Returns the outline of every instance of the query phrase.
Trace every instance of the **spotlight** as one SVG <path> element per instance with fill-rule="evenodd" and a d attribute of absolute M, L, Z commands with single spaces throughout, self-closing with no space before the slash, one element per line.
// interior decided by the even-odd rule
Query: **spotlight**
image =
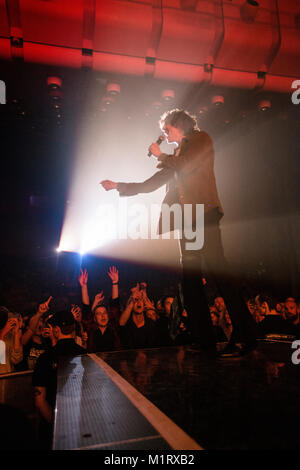
<path fill-rule="evenodd" d="M 59 253 L 63 250 L 59 247 L 57 249 L 56 247 L 56 252 Z"/>
<path fill-rule="evenodd" d="M 258 105 L 258 109 L 263 112 L 269 111 L 271 108 L 271 102 L 269 100 L 265 99 L 266 100 L 261 100 Z"/>
<path fill-rule="evenodd" d="M 161 96 L 161 97 L 164 101 L 169 102 L 174 100 L 175 96 L 174 90 L 170 89 L 166 89 L 162 91 Z"/>
<path fill-rule="evenodd" d="M 240 11 L 240 15 L 242 20 L 249 23 L 254 22 L 256 16 L 258 11 L 259 3 L 255 0 L 246 0 L 244 4 L 241 5 Z"/>
<path fill-rule="evenodd" d="M 107 84 L 106 91 L 108 96 L 114 97 L 119 95 L 120 93 L 120 85 L 117 83 L 113 83 L 111 82 Z"/>
<path fill-rule="evenodd" d="M 214 95 L 211 100 L 211 102 L 214 106 L 219 107 L 223 105 L 224 103 L 224 97 L 221 95 Z"/>

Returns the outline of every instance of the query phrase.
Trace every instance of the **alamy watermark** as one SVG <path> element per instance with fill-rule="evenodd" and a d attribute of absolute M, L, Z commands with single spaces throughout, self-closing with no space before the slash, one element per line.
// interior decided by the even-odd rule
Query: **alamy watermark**
<path fill-rule="evenodd" d="M 6 86 L 4 81 L 2 80 L 0 80 L 0 104 L 6 104 Z"/>
<path fill-rule="evenodd" d="M 300 340 L 295 340 L 294 342 L 293 340 L 292 346 L 291 344 L 292 349 L 296 349 L 297 350 L 293 352 L 291 359 L 293 364 L 296 365 L 300 364 Z"/>
<path fill-rule="evenodd" d="M 128 207 L 127 200 L 121 198 L 118 202 L 118 206 L 111 204 L 103 204 L 98 207 L 95 216 L 97 220 L 96 225 L 99 231 L 99 237 L 109 239 L 130 239 L 134 240 L 139 239 L 160 239 L 157 229 L 157 222 L 159 213 L 161 212 L 161 217 L 162 239 L 168 239 L 173 238 L 178 239 L 185 238 L 185 248 L 188 250 L 198 250 L 202 248 L 204 243 L 204 204 L 184 204 L 182 207 L 178 202 L 170 206 L 167 204 L 151 204 L 150 207 L 140 203 L 133 204 Z"/>
<path fill-rule="evenodd" d="M 6 364 L 6 346 L 4 341 L 0 340 L 0 364 Z"/>
<path fill-rule="evenodd" d="M 293 104 L 298 105 L 300 102 L 300 80 L 295 80 L 294 82 L 293 80 L 292 86 L 291 84 L 292 89 L 296 89 L 292 94 L 291 99 Z"/>

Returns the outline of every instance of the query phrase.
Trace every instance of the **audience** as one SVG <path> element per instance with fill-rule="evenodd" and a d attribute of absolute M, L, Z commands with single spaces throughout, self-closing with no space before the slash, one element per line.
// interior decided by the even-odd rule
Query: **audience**
<path fill-rule="evenodd" d="M 255 319 L 259 326 L 259 330 L 262 338 L 266 335 L 271 333 L 278 334 L 286 334 L 286 323 L 280 314 L 276 310 L 276 300 L 266 294 L 260 294 L 255 297 L 256 307 L 255 315 Z"/>
<path fill-rule="evenodd" d="M 41 418 L 39 433 L 40 438 L 47 443 L 52 430 L 56 383 L 56 368 L 60 356 L 71 356 L 104 351 L 114 351 L 124 349 L 138 349 L 138 357 L 143 359 L 141 349 L 146 348 L 174 346 L 188 344 L 192 341 L 188 321 L 188 313 L 184 308 L 183 299 L 173 294 L 174 286 L 170 285 L 166 291 L 162 290 L 153 296 L 148 294 L 148 284 L 141 280 L 128 292 L 121 281 L 121 292 L 119 272 L 115 266 L 110 266 L 107 274 L 108 278 L 100 280 L 96 290 L 96 281 L 91 288 L 87 269 L 81 270 L 78 278 L 77 291 L 71 281 L 65 283 L 69 290 L 63 289 L 61 295 L 51 294 L 51 289 L 47 288 L 37 294 L 36 298 L 47 299 L 37 304 L 27 296 L 27 307 L 21 315 L 12 312 L 10 308 L 0 307 L 0 374 L 26 370 L 33 370 L 34 401 Z M 292 297 L 277 299 L 270 294 L 258 293 L 245 301 L 259 328 L 260 339 L 266 338 L 270 335 L 281 335 L 294 337 L 300 339 L 300 301 Z M 217 342 L 226 342 L 230 339 L 232 327 L 224 299 L 214 293 L 211 297 L 210 312 Z M 103 295 L 109 281 L 109 295 Z M 202 281 L 209 286 L 209 280 Z M 152 295 L 152 285 L 150 291 Z"/>

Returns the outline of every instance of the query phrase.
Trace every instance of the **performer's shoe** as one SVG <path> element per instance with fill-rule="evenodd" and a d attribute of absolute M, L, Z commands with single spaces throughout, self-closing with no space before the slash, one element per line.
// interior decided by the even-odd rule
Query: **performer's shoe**
<path fill-rule="evenodd" d="M 253 342 L 251 343 L 247 343 L 243 345 L 239 345 L 235 343 L 228 343 L 228 345 L 218 354 L 218 358 L 221 359 L 238 359 L 243 357 L 249 354 L 255 350 L 257 346 L 257 342 Z"/>

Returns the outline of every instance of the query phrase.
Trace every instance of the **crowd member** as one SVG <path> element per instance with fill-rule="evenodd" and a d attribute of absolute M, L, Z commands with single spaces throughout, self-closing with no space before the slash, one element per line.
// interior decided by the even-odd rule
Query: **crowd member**
<path fill-rule="evenodd" d="M 288 323 L 291 325 L 299 327 L 300 320 L 297 311 L 297 304 L 295 298 L 291 297 L 287 297 L 284 304 L 285 308 L 284 312 L 284 316 Z"/>
<path fill-rule="evenodd" d="M 155 307 L 155 303 L 149 299 L 147 291 L 147 284 L 144 282 L 140 282 L 142 283 L 139 283 L 142 299 L 144 303 L 144 308 L 146 315 L 154 321 L 157 321 L 159 318 L 159 314 L 156 309 Z"/>
<path fill-rule="evenodd" d="M 248 309 L 255 321 L 256 321 L 256 317 L 257 309 L 256 303 L 254 298 L 251 297 L 246 299 L 246 304 Z"/>
<path fill-rule="evenodd" d="M 294 325 L 290 325 L 276 310 L 276 306 L 277 302 L 274 298 L 267 294 L 260 294 L 256 296 L 256 300 L 257 306 L 260 311 L 260 316 L 258 317 L 263 319 L 259 323 L 259 327 L 260 335 L 262 338 L 269 334 L 297 335 L 297 329 Z"/>
<path fill-rule="evenodd" d="M 86 349 L 87 348 L 88 334 L 85 330 L 85 327 L 83 323 L 83 318 L 82 309 L 79 305 L 72 304 L 71 309 L 71 313 L 73 314 L 75 321 L 75 340 L 78 345 L 81 346 Z"/>
<path fill-rule="evenodd" d="M 110 320 L 109 314 L 108 310 L 106 306 L 102 304 L 104 297 L 103 295 L 102 298 L 98 298 L 96 305 L 92 307 L 92 311 L 94 316 L 94 327 L 91 327 L 89 332 L 88 339 L 88 352 L 112 351 L 113 350 L 120 349 L 120 342 L 118 334 L 116 329 Z"/>
<path fill-rule="evenodd" d="M 120 341 L 118 333 L 120 312 L 119 297 L 119 272 L 115 266 L 110 266 L 107 274 L 111 278 L 112 286 L 112 293 L 108 306 L 104 305 L 104 295 L 102 291 L 95 295 L 92 307 L 90 307 L 90 301 L 87 284 L 88 278 L 87 270 L 82 271 L 78 279 L 81 287 L 83 308 L 85 315 L 84 324 L 87 331 L 87 348 L 89 352 L 96 352 L 120 349 Z"/>
<path fill-rule="evenodd" d="M 6 307 L 0 307 L 0 350 L 1 354 L 0 361 L 0 374 L 4 374 L 13 372 L 16 365 L 20 363 L 23 359 L 23 349 L 21 340 L 22 334 L 22 328 L 21 330 L 22 320 L 20 315 L 11 313 Z"/>
<path fill-rule="evenodd" d="M 163 346 L 169 346 L 173 344 L 173 341 L 170 335 L 170 329 L 171 313 L 172 305 L 174 301 L 174 297 L 169 295 L 165 295 L 160 301 L 160 311 L 158 315 L 157 326 L 158 326 L 159 344 Z"/>
<path fill-rule="evenodd" d="M 46 302 L 42 303 L 38 306 L 38 311 L 30 318 L 28 326 L 22 336 L 22 343 L 24 351 L 23 368 L 33 370 L 37 361 L 38 357 L 53 345 L 54 345 L 54 337 L 51 342 L 51 329 L 44 322 L 42 317 L 49 311 L 49 305 L 52 299 L 51 295 Z"/>
<path fill-rule="evenodd" d="M 155 347 L 159 341 L 157 325 L 145 312 L 145 306 L 142 293 L 138 284 L 133 288 L 131 289 L 131 293 L 126 306 L 119 319 L 121 341 L 123 346 L 129 349 L 148 348 Z"/>
<path fill-rule="evenodd" d="M 56 345 L 45 352 L 38 359 L 33 373 L 32 382 L 34 393 L 35 405 L 41 416 L 41 421 L 40 434 L 42 442 L 49 442 L 48 440 L 52 435 L 53 411 L 56 397 L 57 377 L 57 368 L 60 357 L 72 357 L 85 354 L 87 352 L 82 347 L 76 344 L 75 339 L 75 320 L 73 314 L 68 311 L 62 311 L 54 314 L 49 320 L 53 329 L 53 334 L 56 339 Z"/>
<path fill-rule="evenodd" d="M 214 302 L 211 306 L 210 304 L 210 310 L 213 327 L 213 330 L 216 338 L 216 342 L 226 342 L 228 339 L 223 329 L 220 325 L 219 320 L 219 314 L 216 307 L 215 303 Z"/>
<path fill-rule="evenodd" d="M 25 369 L 33 370 L 37 361 L 38 357 L 51 347 L 55 342 L 54 338 L 51 339 L 51 330 L 48 325 L 45 324 L 42 318 L 40 318 L 38 323 L 35 328 L 34 332 L 29 340 L 25 342 L 22 337 L 24 356 L 24 361 L 23 370 Z"/>
<path fill-rule="evenodd" d="M 232 332 L 232 324 L 223 298 L 219 296 L 215 298 L 214 305 L 215 305 L 218 316 L 218 324 L 223 330 L 229 342 Z"/>

